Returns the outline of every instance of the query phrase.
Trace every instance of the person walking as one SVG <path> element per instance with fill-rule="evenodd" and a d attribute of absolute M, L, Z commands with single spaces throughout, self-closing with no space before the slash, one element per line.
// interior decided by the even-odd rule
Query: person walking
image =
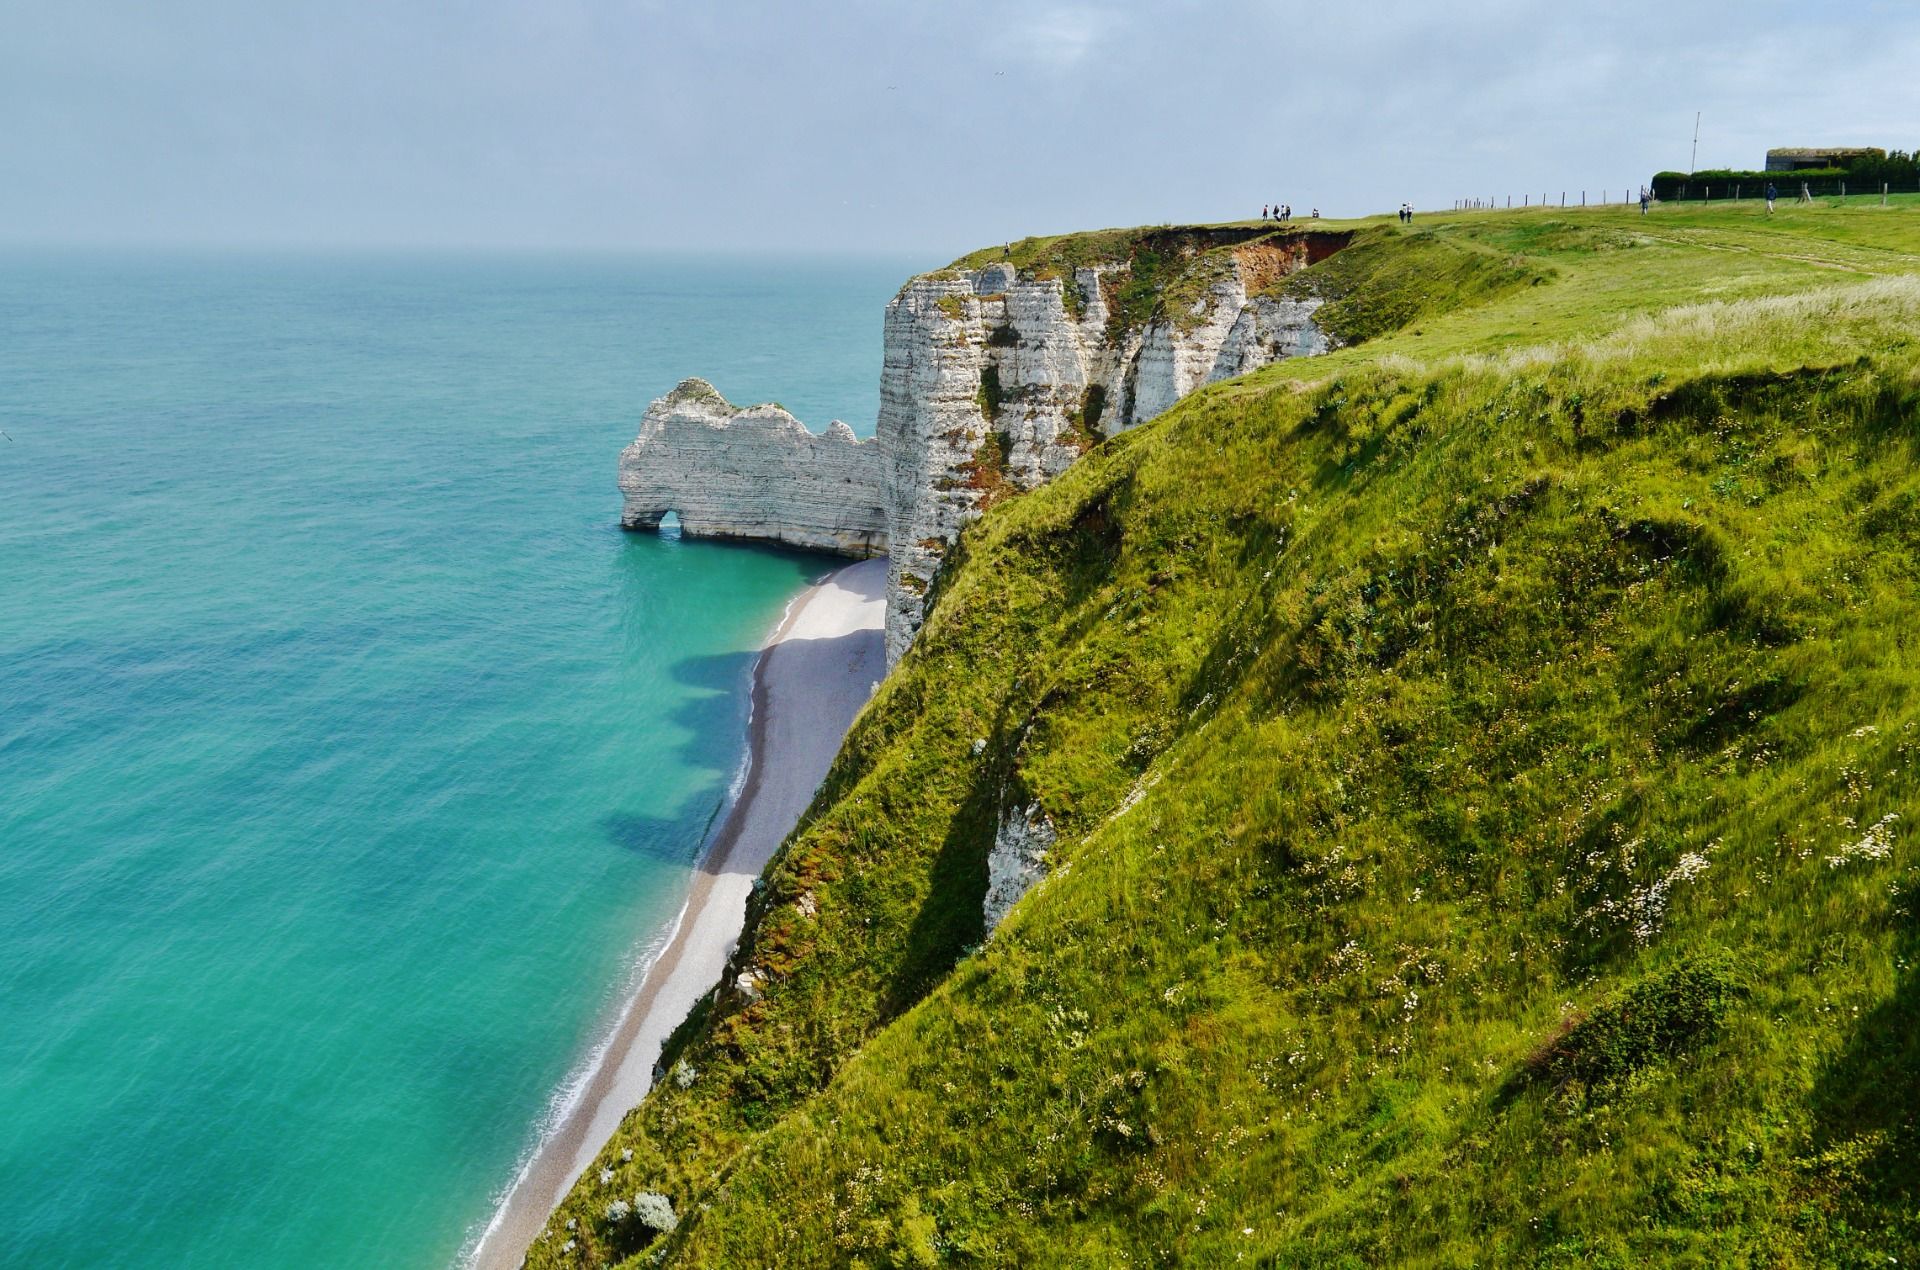
<path fill-rule="evenodd" d="M 1261 218 L 1264 221 L 1269 218 L 1269 205 L 1263 204 Z"/>
<path fill-rule="evenodd" d="M 1643 217 L 1648 214 L 1650 195 L 1646 186 L 1641 187 L 1639 198 L 1640 210 Z"/>
<path fill-rule="evenodd" d="M 1768 215 L 1772 215 L 1775 207 L 1775 201 L 1777 197 L 1777 187 L 1770 181 L 1766 188 L 1766 206 Z"/>

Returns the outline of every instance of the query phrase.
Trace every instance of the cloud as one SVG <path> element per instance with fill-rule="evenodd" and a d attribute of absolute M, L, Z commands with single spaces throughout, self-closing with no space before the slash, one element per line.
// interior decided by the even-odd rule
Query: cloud
<path fill-rule="evenodd" d="M 1108 9 L 1085 5 L 1054 5 L 1028 10 L 1012 22 L 1008 40 L 1001 46 L 1005 53 L 1042 66 L 1060 70 L 1071 70 L 1084 64 L 1120 32 L 1126 21 L 1123 15 Z"/>

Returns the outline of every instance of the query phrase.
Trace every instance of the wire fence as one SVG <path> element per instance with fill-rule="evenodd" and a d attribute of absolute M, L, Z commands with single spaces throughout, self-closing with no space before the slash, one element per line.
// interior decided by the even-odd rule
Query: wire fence
<path fill-rule="evenodd" d="M 1765 199 L 1770 184 L 1780 202 L 1820 199 L 1885 199 L 1895 194 L 1920 193 L 1920 176 L 1898 180 L 1798 179 L 1788 171 L 1767 179 L 1747 179 L 1731 182 L 1685 181 L 1654 195 L 1651 186 L 1633 186 L 1587 190 L 1565 190 L 1455 199 L 1453 207 L 1455 211 L 1612 206 L 1631 206 L 1640 202 L 1643 188 L 1651 202 L 1716 202 Z"/>
<path fill-rule="evenodd" d="M 1554 208 L 1635 204 L 1641 195 L 1638 185 L 1596 190 L 1566 190 L 1455 199 L 1454 206 L 1455 211 L 1475 210 L 1520 209 L 1531 207 L 1549 207 Z"/>
<path fill-rule="evenodd" d="M 1799 179 L 1791 172 L 1781 172 L 1767 177 L 1732 181 L 1691 180 L 1663 192 L 1663 202 L 1700 202 L 1763 199 L 1770 184 L 1776 190 L 1778 199 L 1784 201 L 1829 198 L 1878 198 L 1920 192 L 1920 176 L 1894 180 L 1839 178 Z"/>

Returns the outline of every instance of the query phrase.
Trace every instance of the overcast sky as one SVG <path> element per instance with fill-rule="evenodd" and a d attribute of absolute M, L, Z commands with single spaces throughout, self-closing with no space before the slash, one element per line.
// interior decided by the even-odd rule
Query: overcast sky
<path fill-rule="evenodd" d="M 1266 200 L 1343 215 L 1388 210 L 1404 199 L 1443 208 L 1459 195 L 1630 186 L 1662 168 L 1687 168 L 1695 110 L 1703 111 L 1698 166 L 1758 166 L 1772 144 L 1920 145 L 1920 4 L 1883 2 L 1398 0 L 1114 4 L 935 0 L 745 3 L 633 0 L 324 0 L 0 0 L 0 241 L 221 243 L 958 251 L 1031 232 L 1256 214 Z"/>

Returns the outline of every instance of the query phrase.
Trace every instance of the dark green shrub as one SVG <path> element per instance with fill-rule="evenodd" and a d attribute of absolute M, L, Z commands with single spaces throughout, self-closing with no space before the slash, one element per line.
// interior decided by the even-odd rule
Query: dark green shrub
<path fill-rule="evenodd" d="M 1655 1062 L 1695 1049 L 1716 1031 L 1737 991 L 1737 980 L 1728 957 L 1717 955 L 1688 959 L 1644 979 L 1590 1011 L 1569 1017 L 1568 1025 L 1529 1056 L 1526 1066 L 1532 1078 L 1560 1088 L 1577 1081 L 1593 1093 L 1614 1085 Z"/>

